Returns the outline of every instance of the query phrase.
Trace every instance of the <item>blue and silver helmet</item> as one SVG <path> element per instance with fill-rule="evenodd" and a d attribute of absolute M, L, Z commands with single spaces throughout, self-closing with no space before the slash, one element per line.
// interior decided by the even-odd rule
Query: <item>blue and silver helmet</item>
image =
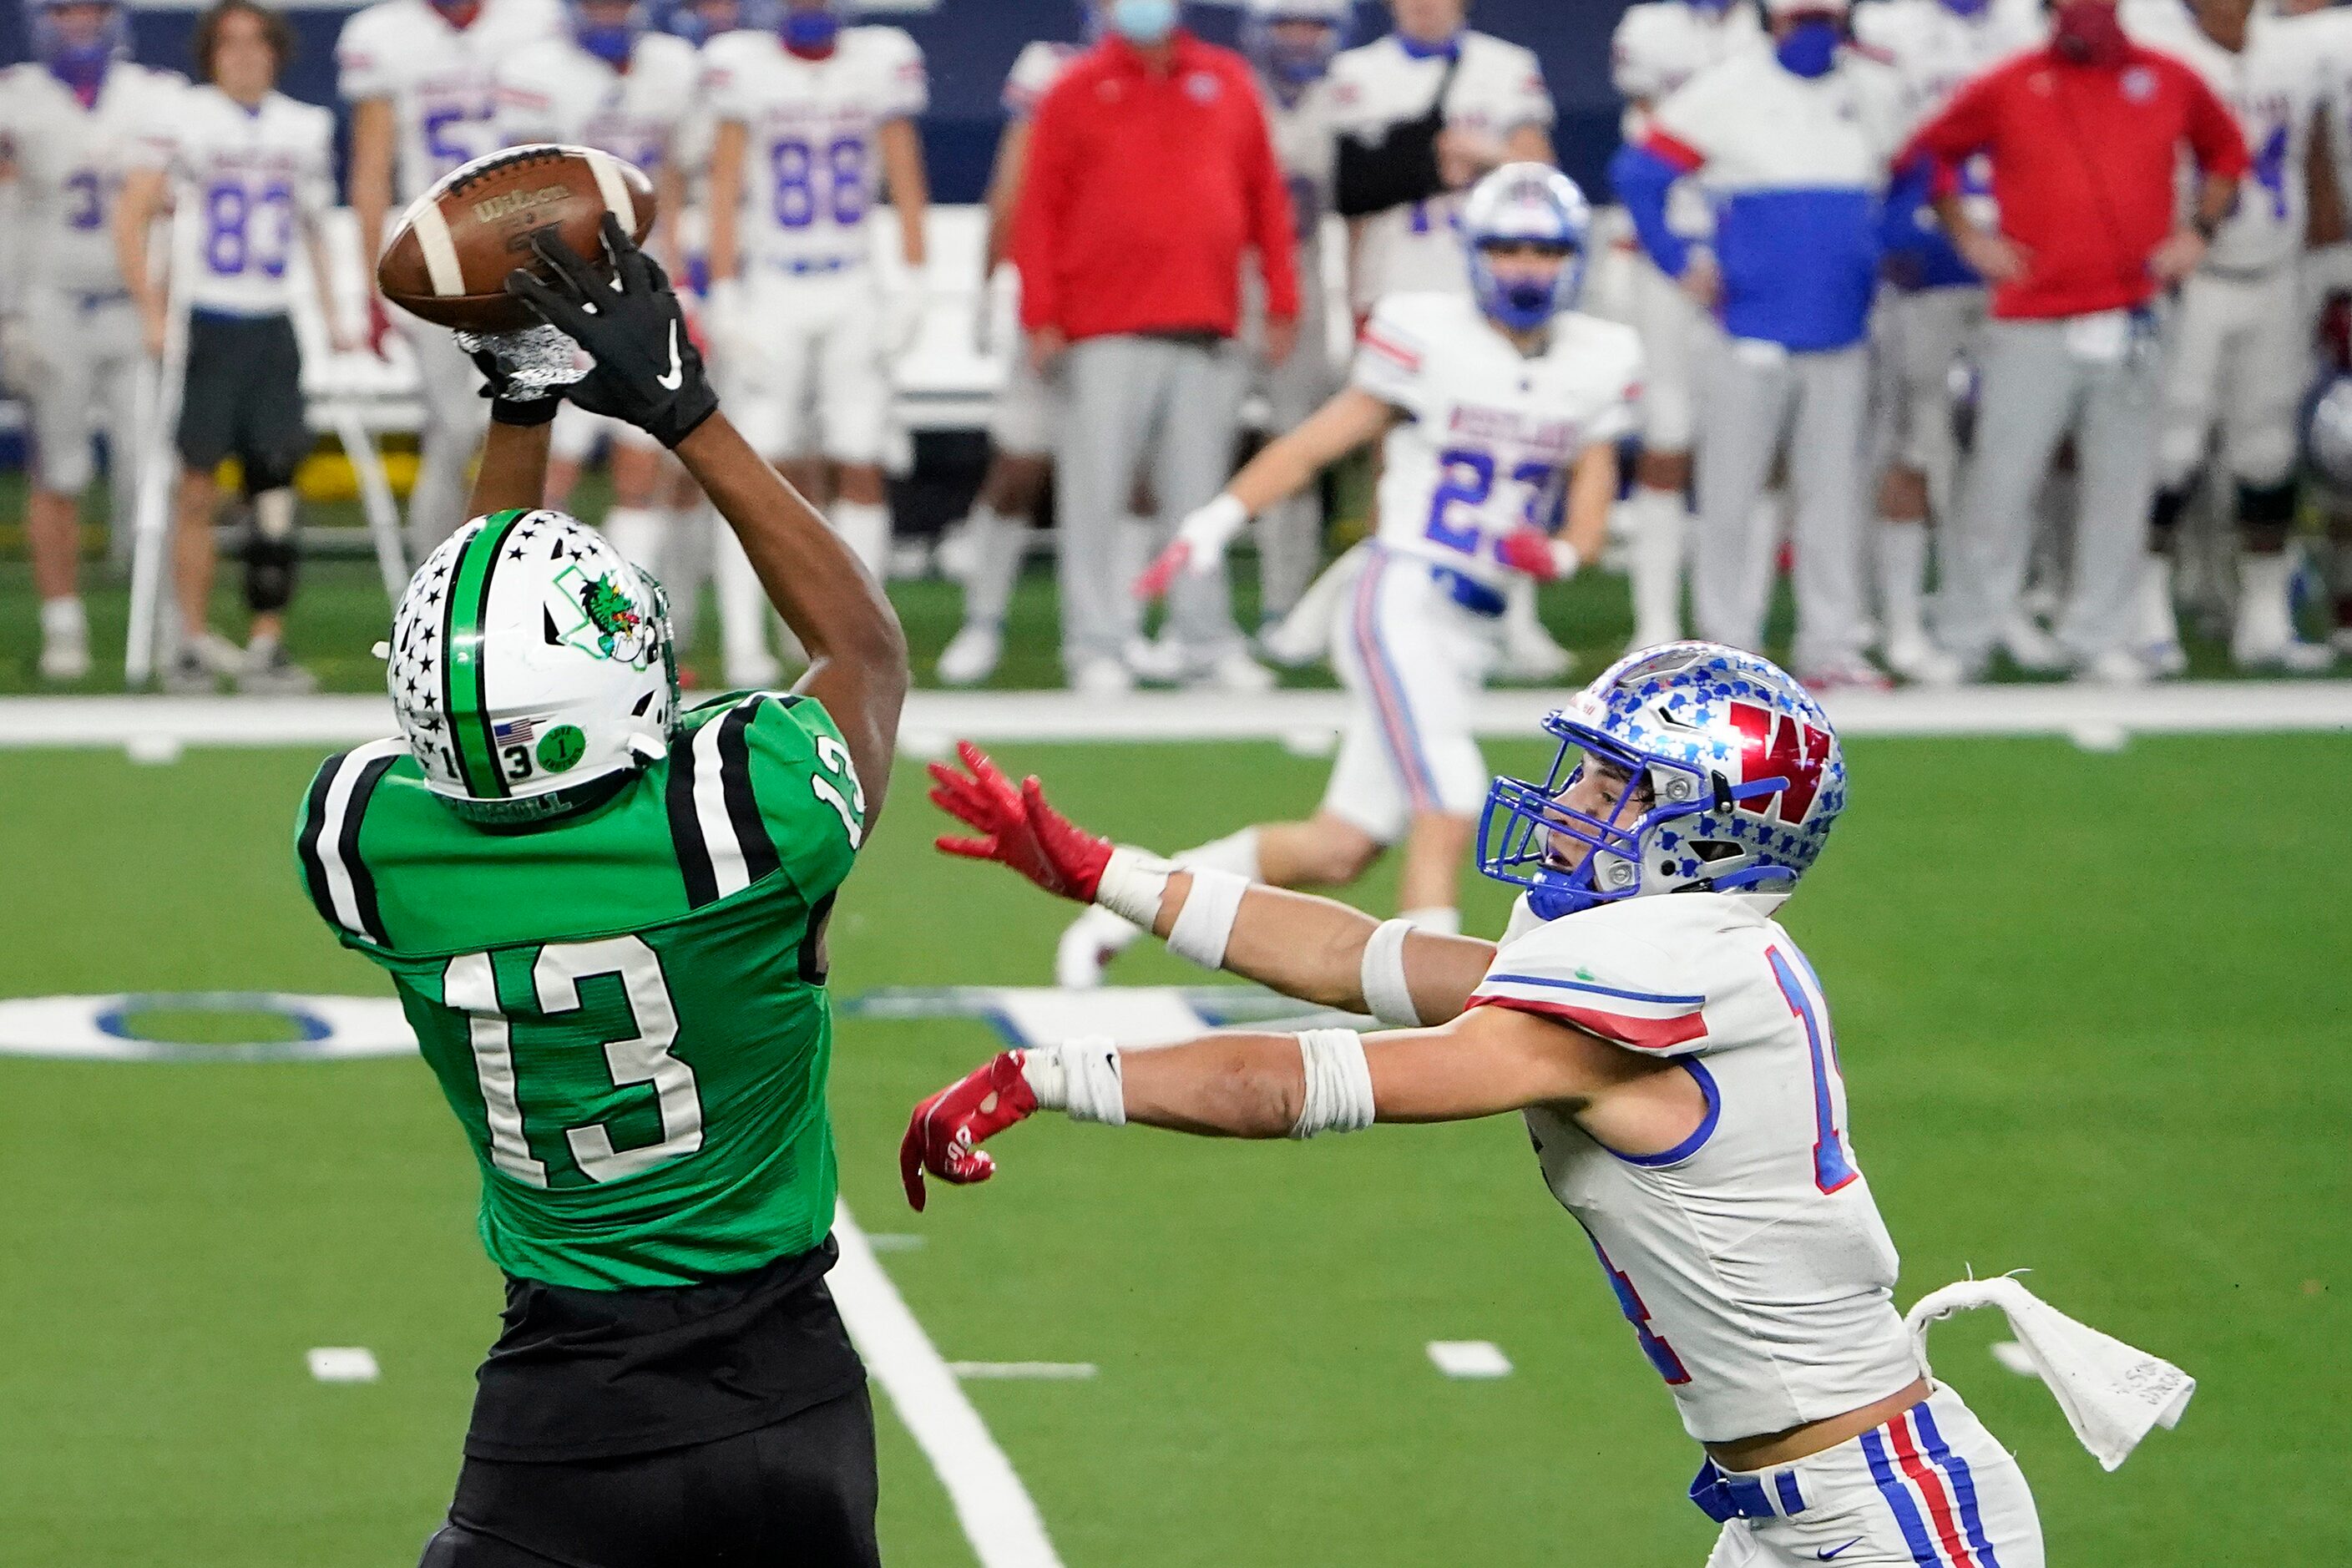
<path fill-rule="evenodd" d="M 1545 780 L 1496 779 L 1480 828 L 1479 862 L 1486 875 L 1528 889 L 1530 910 L 1547 921 L 1621 899 L 1684 890 L 1787 892 L 1816 860 L 1846 800 L 1846 772 L 1835 731 L 1819 705 L 1797 681 L 1767 659 L 1721 645 L 1696 641 L 1662 645 L 1623 658 L 1544 723 L 1561 746 Z M 1594 764 L 1618 769 L 1630 781 L 1607 819 L 1569 806 L 1562 796 Z M 1580 860 L 1555 848 L 1562 837 L 1587 848 Z"/>
<path fill-rule="evenodd" d="M 1474 294 L 1483 311 L 1500 325 L 1521 331 L 1533 331 L 1574 304 L 1580 289 L 1591 226 L 1591 205 L 1575 182 L 1549 165 L 1529 162 L 1507 163 L 1486 174 L 1471 189 L 1460 220 Z M 1551 283 L 1501 279 L 1492 268 L 1486 252 L 1492 246 L 1531 244 L 1559 250 L 1567 259 Z"/>
<path fill-rule="evenodd" d="M 131 39 L 125 7 L 115 0 L 101 0 L 104 15 L 95 29 L 86 34 L 69 30 L 54 14 L 75 4 L 77 0 L 26 0 L 25 10 L 33 55 L 69 87 L 94 89 L 113 59 L 129 58 Z"/>
<path fill-rule="evenodd" d="M 563 10 L 569 32 L 583 50 L 619 70 L 629 62 L 637 38 L 648 26 L 648 10 L 643 3 L 628 5 L 625 16 L 617 22 L 605 16 L 591 16 L 586 0 L 565 0 Z M 617 9 L 599 5 L 599 10 Z"/>
<path fill-rule="evenodd" d="M 1241 38 L 1243 48 L 1265 78 L 1286 92 L 1296 93 L 1325 76 L 1339 51 L 1346 47 L 1354 20 L 1354 0 L 1245 0 Z M 1319 30 L 1311 46 L 1294 45 L 1281 31 L 1286 24 L 1308 23 Z"/>

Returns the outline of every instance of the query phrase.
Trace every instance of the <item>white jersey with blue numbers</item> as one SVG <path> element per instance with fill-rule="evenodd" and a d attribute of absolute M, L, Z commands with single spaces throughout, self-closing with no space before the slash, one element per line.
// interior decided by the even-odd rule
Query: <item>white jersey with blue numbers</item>
<path fill-rule="evenodd" d="M 1670 1388 L 1690 1436 L 1713 1443 L 1774 1433 L 1869 1405 L 1923 1374 L 1911 1339 L 1892 1302 L 1899 1260 L 1848 1137 L 1845 1091 L 1828 1008 L 1808 961 L 1771 915 L 1777 896 L 1685 892 L 1625 900 L 1548 922 L 1536 921 L 1524 906 L 1469 1005 L 1499 1005 L 1555 1019 L 1642 1055 L 1675 1060 L 1705 1093 L 1706 1117 L 1683 1145 L 1648 1157 L 1622 1156 L 1599 1143 L 1565 1114 L 1540 1108 L 1525 1112 L 1548 1186 L 1584 1229 L 1644 1352 Z"/>
<path fill-rule="evenodd" d="M 524 46 L 498 64 L 496 121 L 499 139 L 503 145 L 553 142 L 603 150 L 653 175 L 670 162 L 681 126 L 693 110 L 701 69 L 698 51 L 687 39 L 648 31 L 635 39 L 625 72 L 583 49 L 568 36 L 551 37 Z"/>
<path fill-rule="evenodd" d="M 246 316 L 279 315 L 289 311 L 294 258 L 306 232 L 333 203 L 333 116 L 329 110 L 273 92 L 250 110 L 212 86 L 194 86 L 163 100 L 133 155 L 138 164 L 169 172 L 180 202 L 194 206 L 195 231 L 193 254 L 183 251 L 185 298 L 194 310 Z"/>
<path fill-rule="evenodd" d="M 2245 47 L 2233 53 L 2205 35 L 2182 0 L 2134 0 L 2122 8 L 2122 19 L 2136 42 L 2175 56 L 2188 63 L 2235 114 L 2252 162 L 2231 210 L 2210 247 L 2203 265 L 2215 271 L 2242 274 L 2267 270 L 2300 256 L 2305 241 L 2309 142 L 2315 113 L 2329 93 L 2326 52 L 2312 48 L 2297 17 L 2284 19 L 2258 10 L 2249 18 Z M 2184 158 L 2181 179 L 2184 207 L 2194 201 L 2196 176 L 2192 163 Z"/>
<path fill-rule="evenodd" d="M 176 95 L 185 84 L 178 75 L 118 60 L 110 64 L 94 104 L 85 109 L 73 91 L 40 63 L 20 63 L 0 69 L 0 147 L 13 169 L 18 195 L 16 258 L 23 276 L 10 281 L 85 294 L 113 293 L 123 289 L 110 228 L 116 196 L 134 144 L 150 122 L 156 105 Z"/>
<path fill-rule="evenodd" d="M 794 56 L 771 32 L 742 30 L 714 39 L 706 50 L 707 87 L 719 121 L 744 124 L 748 136 L 742 181 L 741 242 L 746 268 L 764 267 L 795 274 L 831 274 L 865 267 L 871 258 L 865 221 L 879 196 L 883 175 L 877 133 L 886 123 L 921 115 L 929 101 L 922 52 L 907 33 L 889 26 L 852 26 L 842 29 L 832 55 L 814 60 Z"/>
<path fill-rule="evenodd" d="M 380 98 L 391 101 L 396 124 L 395 184 L 400 201 L 412 202 L 442 175 L 499 148 L 494 79 L 499 63 L 520 47 L 559 31 L 562 16 L 556 0 L 483 0 L 474 21 L 457 27 L 425 0 L 382 0 L 352 16 L 341 31 L 336 49 L 340 97 L 350 104 Z"/>
<path fill-rule="evenodd" d="M 1385 438 L 1379 499 L 1379 541 L 1390 552 L 1424 559 L 1493 588 L 1516 574 L 1495 553 L 1500 538 L 1525 523 L 1552 530 L 1560 518 L 1570 471 L 1587 447 L 1620 439 L 1631 427 L 1643 361 L 1639 340 L 1630 328 L 1573 312 L 1556 318 L 1549 347 L 1532 359 L 1522 354 L 1465 295 L 1406 292 L 1383 298 L 1361 334 L 1350 381 L 1406 416 Z"/>

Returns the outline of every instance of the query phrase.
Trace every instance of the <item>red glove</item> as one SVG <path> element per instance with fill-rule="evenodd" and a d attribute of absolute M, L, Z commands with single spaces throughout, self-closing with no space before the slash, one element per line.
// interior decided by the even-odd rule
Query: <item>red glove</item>
<path fill-rule="evenodd" d="M 1180 538 L 1171 542 L 1135 580 L 1131 587 L 1132 596 L 1145 604 L 1155 603 L 1165 595 L 1178 576 L 1190 563 L 1192 552 L 1192 544 Z"/>
<path fill-rule="evenodd" d="M 925 1172 L 956 1185 L 987 1181 L 995 1172 L 993 1157 L 975 1146 L 1027 1117 L 1037 1109 L 1037 1101 L 1022 1071 L 1023 1053 L 1007 1050 L 963 1079 L 917 1105 L 899 1149 L 902 1178 L 909 1205 L 919 1213 L 926 1207 Z"/>
<path fill-rule="evenodd" d="M 977 746 L 963 741 L 957 749 L 969 775 L 937 761 L 928 767 L 935 785 L 929 795 L 931 802 L 982 835 L 977 837 L 940 837 L 935 842 L 940 850 L 950 855 L 1005 864 L 1049 893 L 1083 903 L 1092 903 L 1114 847 L 1110 841 L 1076 826 L 1045 803 L 1039 779 L 1031 775 L 1017 788 Z"/>
<path fill-rule="evenodd" d="M 385 350 L 386 340 L 392 330 L 392 322 L 384 301 L 381 295 L 371 289 L 367 296 L 366 342 L 369 352 L 380 359 L 388 359 Z"/>
<path fill-rule="evenodd" d="M 1551 537 L 1538 528 L 1521 524 L 1497 541 L 1496 554 L 1502 563 L 1527 574 L 1539 582 L 1549 582 L 1563 574 L 1563 565 Z"/>

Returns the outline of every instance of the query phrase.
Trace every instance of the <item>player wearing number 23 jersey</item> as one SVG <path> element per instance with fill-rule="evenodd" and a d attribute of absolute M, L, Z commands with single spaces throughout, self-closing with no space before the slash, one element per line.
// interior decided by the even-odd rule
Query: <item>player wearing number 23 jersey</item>
<path fill-rule="evenodd" d="M 339 939 L 384 969 L 481 1172 L 480 1239 L 509 1279 L 505 1330 L 482 1369 L 451 1539 L 486 1550 L 467 1521 L 500 1513 L 501 1464 L 531 1472 L 533 1516 L 561 1518 L 564 1465 L 687 1450 L 800 1419 L 861 1421 L 863 1373 L 822 1281 L 834 1258 L 835 1152 L 824 1103 L 833 1039 L 826 986 L 825 921 L 864 837 L 866 801 L 841 732 L 814 699 L 735 692 L 680 713 L 660 588 L 593 531 L 556 512 L 505 510 L 469 523 L 426 561 L 404 598 L 387 647 L 393 696 L 405 733 L 330 759 L 302 808 L 296 849 L 304 887 Z M 846 1428 L 818 1445 L 850 1467 L 859 1444 Z M 506 1558 L 428 1555 L 427 1563 L 506 1563 Z"/>

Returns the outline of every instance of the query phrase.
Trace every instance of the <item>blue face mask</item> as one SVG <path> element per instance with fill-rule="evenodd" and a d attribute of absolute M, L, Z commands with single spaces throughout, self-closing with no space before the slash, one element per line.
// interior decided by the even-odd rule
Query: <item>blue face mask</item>
<path fill-rule="evenodd" d="M 1798 22 L 1778 43 L 1775 55 L 1783 68 L 1794 74 L 1808 79 L 1822 77 L 1832 68 L 1843 32 L 1835 19 L 1811 16 Z"/>
<path fill-rule="evenodd" d="M 1108 26 L 1119 36 L 1137 45 L 1152 46 L 1165 42 L 1176 28 L 1179 14 L 1177 0 L 1113 0 L 1108 17 Z"/>
<path fill-rule="evenodd" d="M 829 9 L 814 10 L 793 9 L 785 12 L 781 27 L 782 39 L 788 48 L 820 52 L 834 47 L 837 41 L 840 26 L 839 17 Z"/>
<path fill-rule="evenodd" d="M 1963 18 L 1973 19 L 1983 15 L 1990 7 L 1990 0 L 1943 0 L 1944 6 L 1953 14 Z"/>
<path fill-rule="evenodd" d="M 616 68 L 624 66 L 631 55 L 635 29 L 624 24 L 617 26 L 581 26 L 574 28 L 573 37 L 580 47 L 592 56 Z"/>

